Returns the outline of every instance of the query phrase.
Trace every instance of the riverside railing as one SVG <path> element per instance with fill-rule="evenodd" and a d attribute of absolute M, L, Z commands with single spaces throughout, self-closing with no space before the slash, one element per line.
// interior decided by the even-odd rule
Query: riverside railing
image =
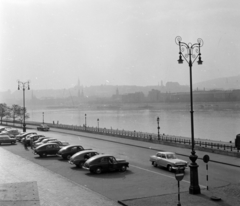
<path fill-rule="evenodd" d="M 60 124 L 52 123 L 47 123 L 50 127 L 51 128 L 55 128 L 68 130 L 72 130 L 82 132 L 94 133 L 98 134 L 114 136 L 139 140 L 162 144 L 175 145 L 177 144 L 179 146 L 181 145 L 185 147 L 189 147 L 190 148 L 192 144 L 191 138 L 173 136 L 171 135 L 160 134 L 158 138 L 158 135 L 154 133 L 141 132 L 135 131 L 131 131 L 115 129 L 110 128 L 112 129 L 85 126 L 73 125 Z M 224 142 L 224 143 L 215 142 L 211 140 L 205 140 L 207 141 L 197 139 L 194 142 L 196 149 L 203 148 L 214 149 L 239 153 L 239 148 L 235 147 L 236 146 L 232 143 L 228 143 Z M 16 121 L 15 122 L 8 120 L 4 120 L 5 124 L 8 126 L 12 126 L 17 123 L 18 124 L 20 123 Z M 37 122 L 32 122 L 29 121 L 25 123 L 29 124 L 27 125 L 37 126 L 41 123 Z"/>

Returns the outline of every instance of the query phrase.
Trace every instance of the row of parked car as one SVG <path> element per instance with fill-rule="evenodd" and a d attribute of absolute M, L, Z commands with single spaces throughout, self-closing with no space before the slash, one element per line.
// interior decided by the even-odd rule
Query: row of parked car
<path fill-rule="evenodd" d="M 0 129 L 0 143 L 9 143 L 14 144 L 18 141 L 23 143 L 28 146 L 31 146 L 35 155 L 39 155 L 41 157 L 45 157 L 49 155 L 55 155 L 59 156 L 64 159 L 68 160 L 69 163 L 77 167 L 86 169 L 93 173 L 99 174 L 104 171 L 114 171 L 116 170 L 124 172 L 129 167 L 129 163 L 125 160 L 116 159 L 114 156 L 106 154 L 101 153 L 97 151 L 90 149 L 86 149 L 79 145 L 72 145 L 65 141 L 62 141 L 32 132 L 21 133 L 17 135 L 13 135 L 17 138 L 12 137 L 14 136 L 6 133 L 11 129 Z M 175 153 L 171 152 L 158 152 L 154 155 L 150 156 L 150 160 L 151 164 L 155 167 L 165 167 L 170 172 L 174 170 L 181 169 L 183 172 L 187 167 L 189 162 L 177 158 Z M 14 134 L 17 134 L 16 130 Z"/>
<path fill-rule="evenodd" d="M 105 171 L 119 171 L 123 172 L 126 171 L 130 164 L 125 160 L 121 159 L 117 159 L 113 156 L 108 154 L 104 154 L 99 152 L 95 150 L 82 148 L 84 147 L 80 145 L 71 145 L 67 142 L 62 141 L 55 139 L 50 138 L 43 135 L 40 135 L 35 132 L 25 133 L 21 134 L 16 137 L 18 141 L 24 143 L 32 147 L 34 155 L 39 155 L 39 157 L 46 157 L 49 155 L 56 155 L 63 159 L 66 159 L 71 165 L 75 165 L 76 167 L 83 168 L 93 173 L 99 174 Z"/>

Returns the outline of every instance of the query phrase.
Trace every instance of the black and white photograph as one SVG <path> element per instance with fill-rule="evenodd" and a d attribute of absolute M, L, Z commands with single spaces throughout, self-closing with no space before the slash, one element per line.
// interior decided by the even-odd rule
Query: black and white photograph
<path fill-rule="evenodd" d="M 53 206 L 199 206 L 240 206 L 240 62 L 240 1 L 236 0 L 110 0 L 0 0 L 0 205 Z"/>

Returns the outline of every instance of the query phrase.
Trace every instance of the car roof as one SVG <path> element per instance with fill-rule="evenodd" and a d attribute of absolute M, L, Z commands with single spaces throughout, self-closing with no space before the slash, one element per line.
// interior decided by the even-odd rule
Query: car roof
<path fill-rule="evenodd" d="M 158 152 L 156 153 L 167 154 L 176 154 L 173 152 Z"/>
<path fill-rule="evenodd" d="M 46 144 L 42 144 L 38 146 L 38 148 L 48 145 L 59 145 L 55 143 L 44 143 Z"/>
<path fill-rule="evenodd" d="M 63 148 L 67 149 L 73 147 L 79 146 L 77 147 L 83 147 L 80 145 L 68 145 Z"/>
<path fill-rule="evenodd" d="M 100 158 L 112 156 L 114 155 L 106 154 L 101 154 L 91 157 L 91 160 L 94 160 Z"/>

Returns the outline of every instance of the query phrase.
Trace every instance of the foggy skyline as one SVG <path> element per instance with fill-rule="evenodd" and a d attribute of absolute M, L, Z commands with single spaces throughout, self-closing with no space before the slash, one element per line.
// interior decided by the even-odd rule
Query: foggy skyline
<path fill-rule="evenodd" d="M 81 85 L 85 86 L 106 84 L 111 85 L 136 85 L 140 86 L 155 85 L 161 82 L 178 82 L 182 85 L 189 85 L 189 68 L 186 61 L 182 65 L 178 65 L 178 47 L 175 43 L 175 37 L 181 35 L 183 42 L 196 43 L 198 38 L 203 38 L 204 44 L 201 49 L 203 65 L 199 65 L 195 62 L 193 66 L 193 84 L 217 78 L 234 76 L 240 74 L 238 57 L 240 53 L 240 44 L 237 39 L 240 34 L 240 12 L 240 2 L 236 0 L 229 1 L 221 0 L 204 1 L 176 0 L 171 1 L 167 0 L 121 0 L 116 1 L 108 0 L 74 0 L 70 1 L 64 0 L 37 0 L 33 1 L 27 0 L 1 0 L 0 5 L 1 56 L 0 65 L 1 76 L 0 83 L 0 91 L 17 89 L 17 79 L 24 82 L 30 80 L 32 89 L 36 90 L 43 89 L 58 89 L 74 87 L 79 78 Z"/>

